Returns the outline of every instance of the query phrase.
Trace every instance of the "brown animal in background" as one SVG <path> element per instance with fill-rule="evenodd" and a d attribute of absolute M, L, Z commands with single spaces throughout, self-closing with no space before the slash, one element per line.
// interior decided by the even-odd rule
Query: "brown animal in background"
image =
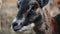
<path fill-rule="evenodd" d="M 53 0 L 53 5 L 52 6 L 53 8 L 57 6 L 58 4 L 59 2 L 60 4 L 60 0 Z"/>
<path fill-rule="evenodd" d="M 60 0 L 52 0 L 53 2 L 51 10 L 51 15 L 52 17 L 55 9 L 56 11 L 56 7 L 58 6 L 59 3 L 60 5 Z"/>

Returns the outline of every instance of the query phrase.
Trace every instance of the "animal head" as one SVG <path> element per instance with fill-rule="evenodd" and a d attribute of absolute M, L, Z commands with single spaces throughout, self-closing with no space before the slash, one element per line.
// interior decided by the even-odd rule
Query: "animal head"
<path fill-rule="evenodd" d="M 35 22 L 38 21 L 39 21 L 43 18 L 42 17 L 40 13 L 40 9 L 39 8 L 43 9 L 41 8 L 43 7 L 47 4 L 46 2 L 45 4 L 43 3 L 44 6 L 42 6 L 40 0 L 18 0 L 18 13 L 16 17 L 15 17 L 11 26 L 11 28 L 15 31 L 21 31 L 19 32 L 24 31 L 30 29 L 39 24 L 40 23 Z M 45 0 L 43 0 L 43 1 L 44 1 Z M 47 0 L 47 2 L 48 2 L 48 1 Z M 38 12 L 38 10 L 39 10 L 39 11 Z"/>

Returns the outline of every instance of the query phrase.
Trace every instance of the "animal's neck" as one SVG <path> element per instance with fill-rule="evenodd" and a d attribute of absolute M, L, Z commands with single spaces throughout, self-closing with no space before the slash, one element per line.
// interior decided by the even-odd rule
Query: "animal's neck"
<path fill-rule="evenodd" d="M 41 26 L 43 27 L 44 24 L 45 26 L 45 33 L 48 34 L 53 34 L 54 32 L 54 24 L 53 19 L 49 12 L 45 9 L 44 11 L 43 9 L 43 17 L 44 15 L 43 20 L 42 22 L 45 23 Z"/>
<path fill-rule="evenodd" d="M 42 20 L 40 24 L 33 29 L 36 31 L 36 33 L 41 34 L 54 34 L 54 23 L 52 18 L 47 10 L 42 10 L 41 12 L 42 16 Z"/>

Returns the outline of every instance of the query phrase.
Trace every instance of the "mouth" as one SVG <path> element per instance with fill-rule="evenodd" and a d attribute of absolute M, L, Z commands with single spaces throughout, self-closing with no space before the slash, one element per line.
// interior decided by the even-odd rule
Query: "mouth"
<path fill-rule="evenodd" d="M 15 29 L 12 29 L 16 32 L 23 32 L 31 30 L 32 29 L 28 26 L 23 26 L 25 27 L 15 27 Z"/>
<path fill-rule="evenodd" d="M 20 25 L 16 26 L 11 26 L 11 29 L 16 32 L 20 30 L 22 27 L 23 26 L 18 26 Z"/>
<path fill-rule="evenodd" d="M 18 32 L 23 32 L 28 31 L 32 29 L 33 29 L 33 28 L 35 25 L 33 23 L 27 26 L 20 26 L 22 25 L 13 27 L 13 31 Z"/>

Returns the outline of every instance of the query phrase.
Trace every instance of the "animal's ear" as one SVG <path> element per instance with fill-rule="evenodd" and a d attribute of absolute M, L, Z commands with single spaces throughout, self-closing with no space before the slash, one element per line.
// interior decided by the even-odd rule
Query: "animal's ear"
<path fill-rule="evenodd" d="M 41 8 L 42 8 L 48 4 L 49 0 L 37 0 Z"/>
<path fill-rule="evenodd" d="M 53 17 L 56 22 L 60 23 L 60 14 L 56 15 L 55 17 Z"/>

